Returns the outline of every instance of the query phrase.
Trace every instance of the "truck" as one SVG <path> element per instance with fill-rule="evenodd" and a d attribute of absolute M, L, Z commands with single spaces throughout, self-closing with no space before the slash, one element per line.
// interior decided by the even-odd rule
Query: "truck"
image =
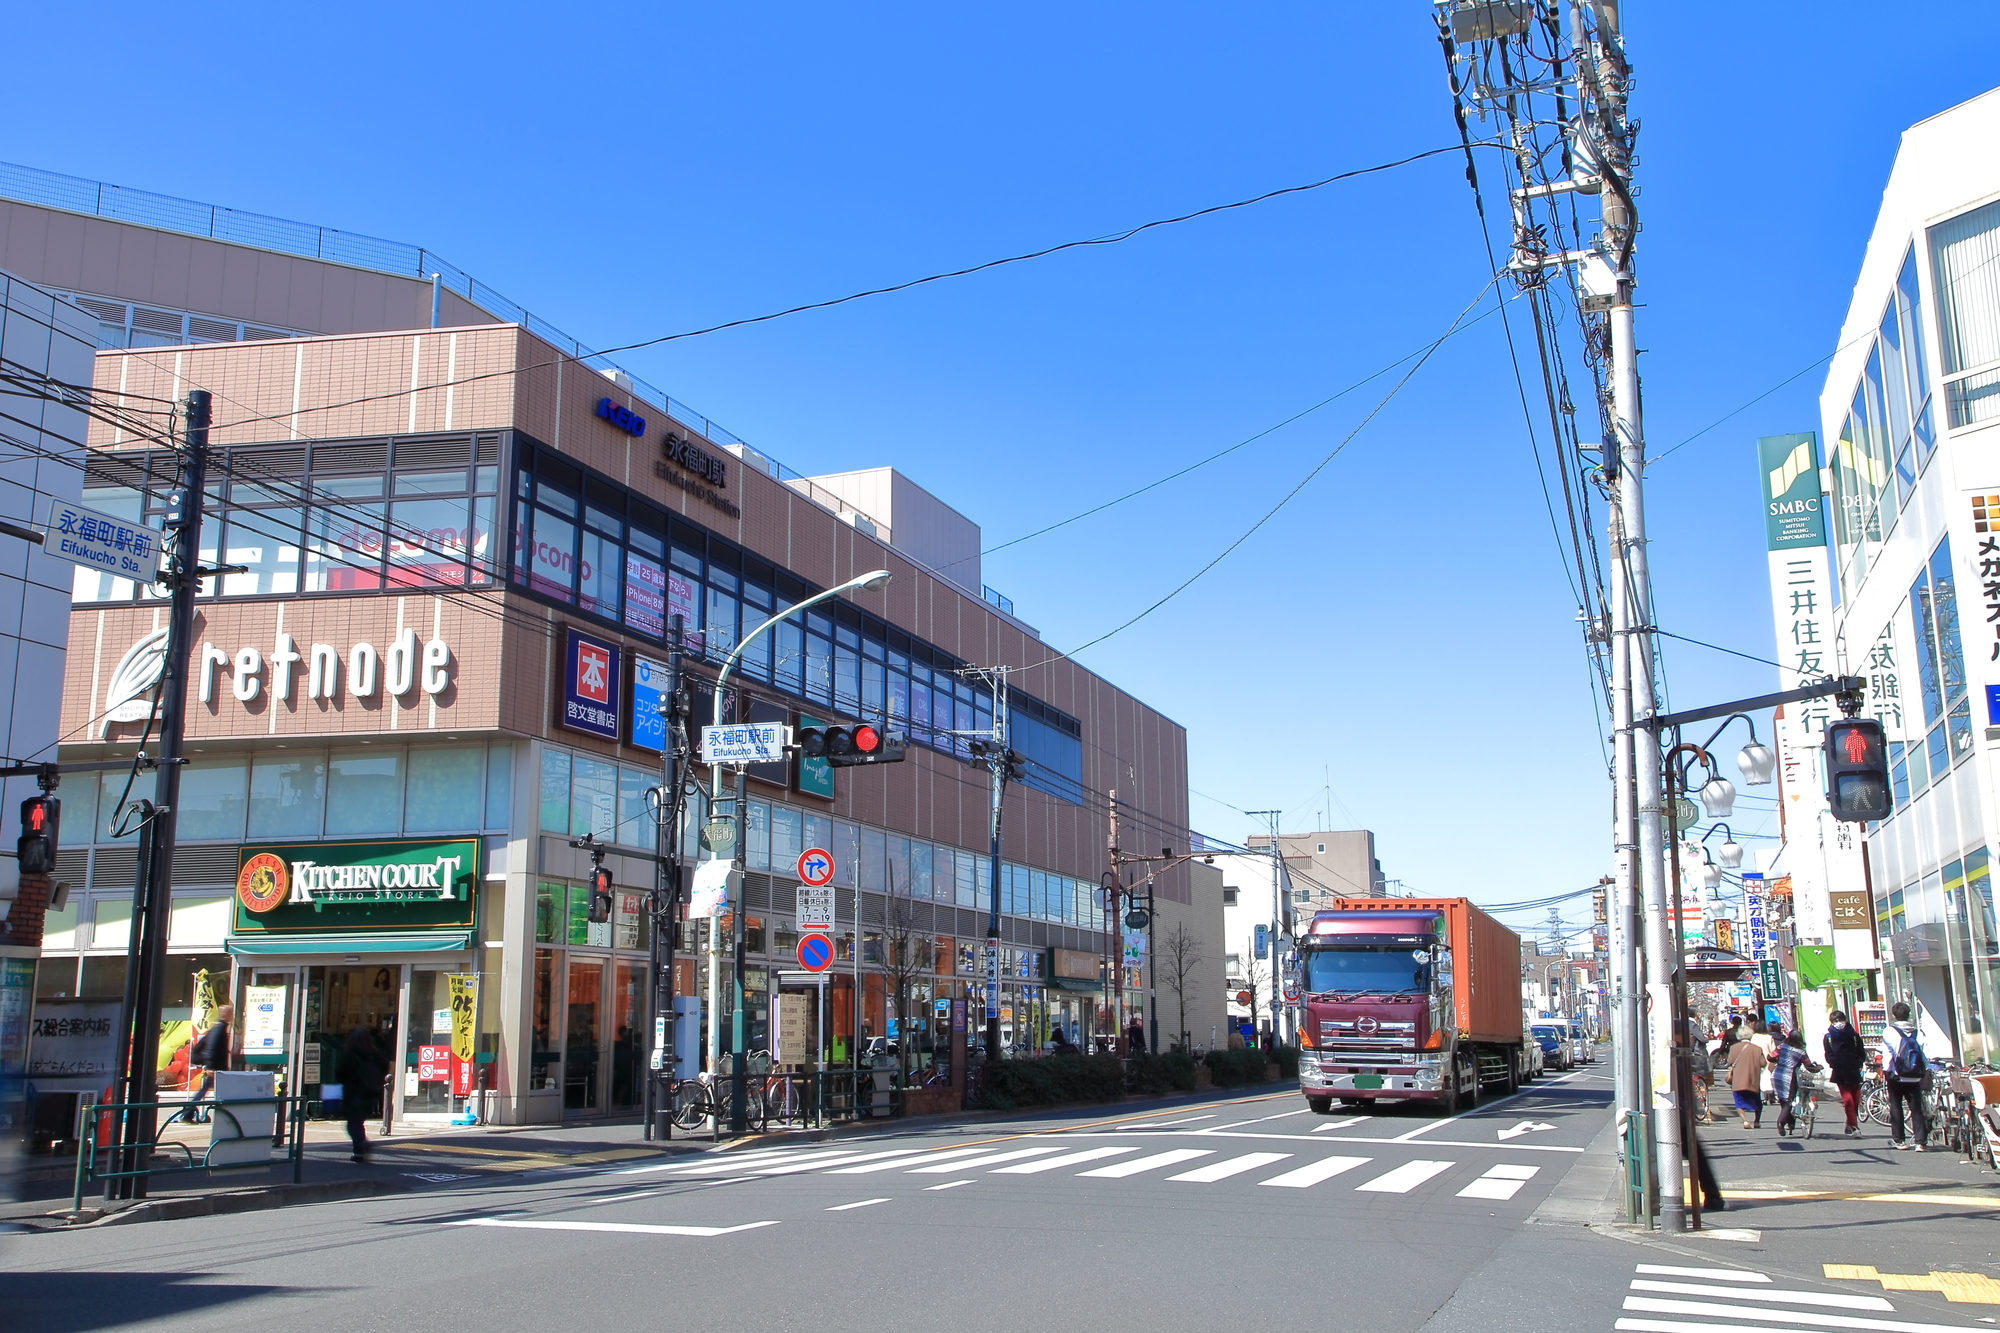
<path fill-rule="evenodd" d="M 1329 1115 L 1337 1101 L 1346 1109 L 1361 1109 L 1381 1101 L 1430 1101 L 1448 1115 L 1476 1104 L 1482 1092 L 1512 1093 L 1524 1078 L 1520 937 L 1466 899 L 1349 898 L 1317 913 L 1297 936 L 1296 982 L 1301 1010 L 1299 1078 L 1311 1111 Z"/>

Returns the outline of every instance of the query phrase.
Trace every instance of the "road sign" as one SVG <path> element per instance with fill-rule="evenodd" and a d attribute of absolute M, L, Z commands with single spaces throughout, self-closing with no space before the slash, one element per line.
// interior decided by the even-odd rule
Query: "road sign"
<path fill-rule="evenodd" d="M 818 887 L 802 884 L 796 889 L 796 915 L 798 928 L 805 931 L 818 930 L 831 930 L 835 925 L 835 890 L 831 887 Z"/>
<path fill-rule="evenodd" d="M 67 562 L 150 585 L 157 577 L 162 536 L 161 530 L 143 526 L 134 519 L 120 518 L 58 498 L 50 501 L 43 547 L 45 553 Z"/>
<path fill-rule="evenodd" d="M 809 886 L 820 887 L 831 883 L 835 874 L 835 862 L 830 852 L 817 847 L 806 849 L 798 858 L 796 870 L 797 876 L 802 883 Z"/>
<path fill-rule="evenodd" d="M 816 973 L 826 971 L 832 964 L 834 951 L 832 942 L 828 936 L 817 932 L 801 936 L 797 949 L 797 957 L 801 967 L 807 971 Z"/>
<path fill-rule="evenodd" d="M 785 749 L 791 742 L 790 726 L 778 723 L 756 723 L 702 727 L 702 753 L 704 763 L 737 763 L 746 764 L 782 762 L 785 758 Z"/>

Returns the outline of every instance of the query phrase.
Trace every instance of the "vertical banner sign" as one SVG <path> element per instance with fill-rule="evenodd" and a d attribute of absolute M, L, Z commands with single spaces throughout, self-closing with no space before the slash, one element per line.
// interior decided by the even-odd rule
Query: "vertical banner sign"
<path fill-rule="evenodd" d="M 665 664 L 634 654 L 631 658 L 629 742 L 633 747 L 657 754 L 665 753 L 665 719 L 659 709 L 666 689 L 667 671 Z"/>
<path fill-rule="evenodd" d="M 454 1095 L 465 1096 L 470 1094 L 475 1051 L 475 1027 L 477 1008 L 477 977 L 473 974 L 449 974 L 447 978 L 450 1002 L 451 1068 Z"/>
<path fill-rule="evenodd" d="M 1767 898 L 1765 880 L 1763 874 L 1746 872 L 1742 876 L 1745 898 L 1747 946 L 1751 958 L 1760 961 L 1771 957 L 1771 937 L 1767 929 L 1766 906 Z"/>
<path fill-rule="evenodd" d="M 984 1017 L 989 1021 L 999 1016 L 999 951 L 997 946 L 989 942 L 985 950 L 985 1008 Z"/>
<path fill-rule="evenodd" d="M 564 659 L 564 691 L 558 723 L 564 727 L 617 742 L 621 737 L 620 651 L 616 645 L 566 628 Z"/>
<path fill-rule="evenodd" d="M 1805 433 L 1761 438 L 1758 442 L 1760 479 L 1765 507 L 1769 570 L 1780 670 L 1779 689 L 1799 688 L 1848 669 L 1836 652 L 1830 571 L 1816 435 Z M 1775 725 L 1780 775 L 1781 825 L 1793 887 L 1796 928 L 1801 942 L 1830 943 L 1829 880 L 1859 877 L 1860 842 L 1856 838 L 1834 839 L 1822 816 L 1827 809 L 1818 751 L 1835 706 L 1829 697 L 1788 705 Z M 1885 684 L 1894 685 L 1894 645 L 1878 637 L 1864 666 L 1870 675 L 1887 673 Z M 1754 944 L 1760 929 L 1754 919 L 1749 927 Z"/>

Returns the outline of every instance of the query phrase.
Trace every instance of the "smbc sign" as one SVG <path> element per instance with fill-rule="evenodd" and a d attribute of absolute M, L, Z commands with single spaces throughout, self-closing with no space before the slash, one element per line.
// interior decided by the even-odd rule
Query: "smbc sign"
<path fill-rule="evenodd" d="M 398 930 L 432 927 L 471 927 L 475 921 L 479 844 L 471 839 L 245 845 L 240 849 L 234 918 L 234 934 L 338 932 L 373 929 Z"/>

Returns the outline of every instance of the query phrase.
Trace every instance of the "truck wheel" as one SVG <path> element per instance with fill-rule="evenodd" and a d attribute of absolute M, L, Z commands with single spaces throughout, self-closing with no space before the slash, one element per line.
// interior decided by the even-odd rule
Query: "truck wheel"
<path fill-rule="evenodd" d="M 1505 1072 L 1502 1089 L 1503 1095 L 1511 1095 L 1519 1091 L 1521 1080 L 1521 1066 L 1518 1052 L 1508 1052 L 1505 1061 Z"/>
<path fill-rule="evenodd" d="M 1447 1118 L 1458 1114 L 1463 1107 L 1463 1102 L 1460 1086 L 1461 1082 L 1459 1066 L 1455 1061 L 1446 1072 L 1444 1094 L 1440 1103 L 1440 1113 Z"/>
<path fill-rule="evenodd" d="M 1332 1113 L 1333 1098 L 1329 1096 L 1321 1097 L 1307 1097 L 1308 1107 L 1312 1113 L 1320 1115 L 1327 1115 Z"/>

